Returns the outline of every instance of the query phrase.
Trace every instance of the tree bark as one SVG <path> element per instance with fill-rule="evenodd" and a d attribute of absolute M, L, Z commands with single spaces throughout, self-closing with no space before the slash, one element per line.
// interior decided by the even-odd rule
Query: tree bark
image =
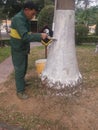
<path fill-rule="evenodd" d="M 75 14 L 74 7 L 75 3 L 74 0 L 57 0 L 56 4 L 55 19 L 54 33 L 53 35 L 57 40 L 58 41 L 54 41 L 51 45 L 48 56 L 46 65 L 41 77 L 42 83 L 51 88 L 60 89 L 72 89 L 79 85 L 82 81 L 82 77 L 79 71 L 76 55 L 75 46 Z"/>
<path fill-rule="evenodd" d="M 74 10 L 75 8 L 75 0 L 57 0 L 56 5 L 57 3 L 56 8 L 58 10 Z"/>

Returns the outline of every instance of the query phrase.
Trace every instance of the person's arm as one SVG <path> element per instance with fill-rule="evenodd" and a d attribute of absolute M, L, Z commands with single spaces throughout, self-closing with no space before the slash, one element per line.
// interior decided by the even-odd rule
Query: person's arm
<path fill-rule="evenodd" d="M 42 40 L 40 39 L 45 39 L 47 36 L 47 34 L 43 33 L 36 33 L 28 32 L 26 25 L 26 24 L 23 20 L 22 18 L 16 18 L 16 21 L 14 18 L 15 22 L 15 23 L 17 30 L 18 33 L 24 42 L 31 42 L 36 41 L 40 42 Z"/>

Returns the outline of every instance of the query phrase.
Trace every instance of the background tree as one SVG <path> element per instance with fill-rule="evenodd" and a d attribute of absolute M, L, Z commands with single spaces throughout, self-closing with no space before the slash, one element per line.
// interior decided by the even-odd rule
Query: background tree
<path fill-rule="evenodd" d="M 24 0 L 19 1 L 15 0 L 6 0 L 6 2 L 1 3 L 0 6 L 2 8 L 1 13 L 5 15 L 5 20 L 7 16 L 8 19 L 9 18 L 10 18 L 18 12 L 20 11 L 22 2 Z"/>
<path fill-rule="evenodd" d="M 94 24 L 96 24 L 96 21 L 98 17 L 97 13 L 98 15 L 98 6 L 93 6 L 95 7 L 90 7 L 85 10 L 86 9 L 80 8 L 76 8 L 76 12 L 75 10 L 76 14 L 76 20 L 77 24 L 81 24 L 81 23 L 85 25 L 86 26 Z"/>
<path fill-rule="evenodd" d="M 7 12 L 9 12 L 9 16 L 8 16 L 9 18 L 13 17 L 16 13 L 20 11 L 25 0 L 4 0 L 4 1 L 0 3 L 1 7 L 4 7 L 2 11 L 2 13 L 6 14 L 7 15 L 8 15 Z M 40 11 L 44 6 L 44 0 L 31 0 L 35 3 L 37 3 L 39 10 Z M 2 1 L 3 0 L 1 0 L 1 1 Z M 5 3 L 5 1 L 6 1 L 6 2 Z"/>

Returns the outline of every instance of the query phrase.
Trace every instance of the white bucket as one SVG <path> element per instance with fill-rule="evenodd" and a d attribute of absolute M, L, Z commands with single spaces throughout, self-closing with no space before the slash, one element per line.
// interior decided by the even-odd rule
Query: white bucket
<path fill-rule="evenodd" d="M 36 70 L 39 76 L 40 76 L 45 67 L 46 61 L 48 60 L 44 59 L 40 59 L 35 61 Z"/>

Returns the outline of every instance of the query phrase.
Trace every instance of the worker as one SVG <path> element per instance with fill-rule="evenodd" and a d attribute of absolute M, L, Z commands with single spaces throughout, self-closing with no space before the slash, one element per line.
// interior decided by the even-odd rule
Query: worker
<path fill-rule="evenodd" d="M 11 49 L 12 61 L 14 66 L 15 72 L 16 91 L 17 96 L 21 99 L 28 99 L 29 97 L 27 93 L 25 91 L 25 87 L 26 85 L 25 80 L 25 76 L 27 71 L 28 61 L 28 55 L 30 51 L 30 42 L 38 41 L 39 43 L 43 38 L 43 40 L 47 38 L 47 34 L 45 33 L 34 33 L 30 32 L 30 20 L 34 18 L 36 14 L 38 9 L 37 8 L 36 3 L 35 5 L 32 1 L 28 1 L 24 3 L 22 8 L 21 11 L 16 14 L 12 19 L 11 25 L 11 29 L 10 36 L 11 36 L 10 41 Z"/>

